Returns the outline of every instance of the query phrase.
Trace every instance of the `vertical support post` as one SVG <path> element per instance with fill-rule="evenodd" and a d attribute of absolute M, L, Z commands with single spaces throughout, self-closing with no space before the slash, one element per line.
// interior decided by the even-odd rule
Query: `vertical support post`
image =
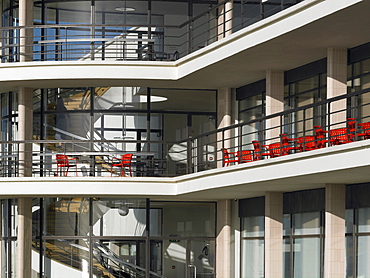
<path fill-rule="evenodd" d="M 31 266 L 32 234 L 32 198 L 22 197 L 18 199 L 18 219 L 17 242 L 17 278 L 29 278 L 31 271 Z"/>
<path fill-rule="evenodd" d="M 91 0 L 91 7 L 90 22 L 92 26 L 91 27 L 91 33 L 90 35 L 91 39 L 93 39 L 95 38 L 95 4 L 95 0 Z M 93 40 L 91 41 L 90 46 L 90 60 L 95 60 L 95 43 Z"/>
<path fill-rule="evenodd" d="M 265 278 L 274 278 L 283 277 L 283 268 L 282 270 L 283 262 L 283 233 L 282 235 L 283 227 L 283 194 L 280 192 L 266 192 L 265 199 Z"/>
<path fill-rule="evenodd" d="M 220 6 L 219 10 L 218 25 L 218 29 L 217 27 L 218 33 L 218 37 L 217 35 L 218 40 L 219 40 L 228 36 L 232 34 L 233 20 L 233 0 L 231 0 Z M 222 2 L 221 0 L 218 2 Z"/>
<path fill-rule="evenodd" d="M 222 128 L 227 127 L 231 125 L 232 113 L 232 88 L 223 88 L 218 90 L 217 95 L 217 128 Z M 221 149 L 224 148 L 229 149 L 231 145 L 231 130 L 227 130 L 220 133 L 218 133 L 217 136 L 217 167 L 223 167 L 222 154 Z"/>
<path fill-rule="evenodd" d="M 266 74 L 266 116 L 281 112 L 284 110 L 284 72 L 280 70 L 268 70 Z M 280 116 L 266 120 L 266 143 L 270 144 L 271 143 L 279 142 L 281 140 L 279 139 L 281 124 Z"/>
<path fill-rule="evenodd" d="M 216 249 L 216 269 L 217 277 L 227 278 L 231 278 L 231 200 L 221 200 L 217 202 L 217 226 Z"/>
<path fill-rule="evenodd" d="M 331 98 L 337 96 L 342 95 L 347 93 L 347 48 L 328 48 L 327 55 L 327 98 Z M 347 101 L 348 100 L 344 99 L 330 104 L 329 109 L 330 117 L 328 121 L 334 128 L 346 127 L 346 115 Z"/>
<path fill-rule="evenodd" d="M 19 54 L 20 54 L 19 61 L 22 62 L 33 61 L 33 28 L 25 28 L 25 26 L 32 27 L 33 23 L 33 0 L 19 0 L 19 18 L 20 32 L 19 45 L 20 43 Z"/>
<path fill-rule="evenodd" d="M 145 227 L 146 235 L 146 259 L 145 257 L 146 265 L 146 278 L 150 278 L 150 265 L 151 257 L 150 259 L 151 254 L 150 249 L 150 200 L 148 197 L 146 200 L 146 229 Z"/>
<path fill-rule="evenodd" d="M 345 242 L 345 194 L 346 188 L 344 184 L 327 184 L 325 192 L 325 246 L 324 278 L 341 278 L 345 277 L 345 261 L 346 257 Z"/>

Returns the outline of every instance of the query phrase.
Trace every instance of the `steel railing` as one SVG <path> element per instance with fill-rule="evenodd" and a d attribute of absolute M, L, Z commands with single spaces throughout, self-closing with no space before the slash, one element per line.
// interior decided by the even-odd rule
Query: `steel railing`
<path fill-rule="evenodd" d="M 154 60 L 169 61 L 176 60 L 202 48 L 230 34 L 303 1 L 304 0 L 282 0 L 278 3 L 262 2 L 245 0 L 228 5 L 231 1 L 227 0 L 211 6 L 208 10 L 197 15 L 184 22 L 174 25 L 157 25 L 153 24 L 141 25 L 82 24 L 56 24 L 4 27 L 0 28 L 1 62 L 17 62 L 22 60 L 20 56 L 24 56 L 27 61 L 60 61 L 83 60 Z M 33 35 L 21 35 L 31 33 Z"/>
<path fill-rule="evenodd" d="M 250 121 L 215 130 L 196 136 L 173 142 L 123 139 L 117 140 L 93 140 L 89 139 L 57 140 L 0 141 L 1 148 L 0 157 L 0 177 L 18 177 L 24 167 L 32 168 L 32 175 L 42 177 L 49 176 L 61 176 L 65 175 L 65 169 L 59 169 L 56 160 L 56 154 L 63 154 L 78 158 L 77 175 L 82 177 L 89 176 L 120 176 L 120 169 L 112 169 L 112 158 L 127 153 L 131 153 L 135 156 L 132 165 L 134 176 L 177 176 L 216 168 L 225 166 L 225 159 L 221 150 L 226 149 L 230 152 L 235 153 L 245 151 L 250 151 L 254 159 L 257 154 L 252 141 L 258 142 L 260 146 L 268 146 L 274 143 L 282 144 L 276 156 L 302 152 L 313 149 L 307 147 L 302 140 L 310 141 L 317 148 L 330 147 L 338 143 L 342 144 L 370 138 L 370 104 L 367 100 L 370 96 L 370 88 L 360 91 L 346 94 Z M 75 174 L 75 168 L 68 171 L 70 177 Z M 33 147 L 28 150 L 19 146 L 26 145 Z M 333 131 L 344 131 L 344 134 L 338 135 Z M 265 154 L 269 149 L 261 149 Z M 318 130 L 322 131 L 319 137 Z M 342 108 L 337 108 L 340 103 Z M 24 149 L 28 151 L 19 151 Z"/>

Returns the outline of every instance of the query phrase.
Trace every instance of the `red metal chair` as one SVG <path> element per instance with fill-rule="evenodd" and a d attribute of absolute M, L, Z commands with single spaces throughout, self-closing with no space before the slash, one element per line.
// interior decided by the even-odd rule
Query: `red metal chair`
<path fill-rule="evenodd" d="M 77 158 L 71 158 L 66 155 L 61 154 L 57 154 L 56 156 L 57 168 L 56 176 L 59 176 L 59 170 L 61 175 L 63 172 L 63 176 L 68 176 L 69 168 L 74 167 L 76 168 L 76 176 L 78 176 L 77 167 Z M 72 161 L 74 161 L 74 163 L 69 163 Z"/>
<path fill-rule="evenodd" d="M 350 133 L 350 136 L 352 140 L 355 140 L 356 135 L 357 131 L 357 123 L 355 119 L 356 118 L 347 118 L 347 127 Z"/>
<path fill-rule="evenodd" d="M 317 125 L 314 126 L 314 127 L 316 143 L 316 147 L 318 148 L 322 148 L 326 147 L 326 142 L 327 144 L 328 140 L 326 140 L 326 133 L 328 133 L 327 131 L 323 130 L 321 126 Z"/>
<path fill-rule="evenodd" d="M 132 160 L 133 154 L 125 154 L 120 158 L 113 157 L 111 167 L 112 167 L 111 172 L 111 177 L 113 172 L 113 167 L 120 167 L 121 171 L 120 177 L 124 177 L 125 175 L 125 169 L 128 168 L 130 177 L 132 177 L 132 170 L 131 166 L 132 164 Z"/>
<path fill-rule="evenodd" d="M 221 150 L 223 154 L 223 163 L 225 167 L 229 166 L 231 162 L 232 163 L 239 163 L 239 158 L 237 157 L 238 153 L 239 152 L 229 152 L 226 148 L 222 148 Z M 231 156 L 235 157 L 232 160 Z"/>
<path fill-rule="evenodd" d="M 339 129 L 334 129 L 330 130 L 330 144 L 331 146 L 336 145 L 338 145 L 352 142 L 352 140 L 348 129 L 346 128 L 337 128 Z"/>
<path fill-rule="evenodd" d="M 304 136 L 297 138 L 297 140 L 299 145 L 298 147 L 301 152 L 305 151 L 309 151 L 312 150 L 317 149 L 316 139 L 315 136 Z"/>
<path fill-rule="evenodd" d="M 254 149 L 254 155 L 253 159 L 255 160 L 259 160 L 262 158 L 260 157 L 266 156 L 270 156 L 270 153 L 266 153 L 262 152 L 261 146 L 259 142 L 257 140 L 253 140 L 252 142 Z"/>
<path fill-rule="evenodd" d="M 285 153 L 286 152 L 288 155 L 290 152 L 291 151 L 300 150 L 300 148 L 296 146 L 295 142 L 298 140 L 295 138 L 289 138 L 286 134 L 282 134 L 280 135 L 281 139 L 281 143 L 283 147 Z"/>
<path fill-rule="evenodd" d="M 252 150 L 244 150 L 239 152 L 237 152 L 238 162 L 238 163 L 242 163 L 251 162 L 254 160 L 254 155 Z"/>
<path fill-rule="evenodd" d="M 290 153 L 291 147 L 282 145 L 279 141 L 278 143 L 274 143 L 267 145 L 262 145 L 268 150 L 270 158 L 278 157 L 283 155 L 287 155 Z"/>
<path fill-rule="evenodd" d="M 364 123 L 360 123 L 358 124 L 361 128 L 362 129 L 360 133 L 359 132 L 358 136 L 363 136 L 365 140 L 366 139 L 370 139 L 370 122 L 366 122 Z"/>

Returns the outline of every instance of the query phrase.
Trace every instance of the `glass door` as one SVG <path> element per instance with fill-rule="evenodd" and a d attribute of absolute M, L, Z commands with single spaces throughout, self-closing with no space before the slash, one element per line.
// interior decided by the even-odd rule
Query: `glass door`
<path fill-rule="evenodd" d="M 195 239 L 197 240 L 188 240 L 187 257 L 188 274 L 187 278 L 211 278 L 215 277 L 214 271 L 215 261 L 215 242 L 210 240 Z"/>

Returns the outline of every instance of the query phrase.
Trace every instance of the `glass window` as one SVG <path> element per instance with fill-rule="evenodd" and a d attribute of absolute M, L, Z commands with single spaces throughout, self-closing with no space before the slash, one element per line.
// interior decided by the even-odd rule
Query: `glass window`
<path fill-rule="evenodd" d="M 264 229 L 265 229 L 264 225 L 265 217 L 263 216 L 254 216 L 250 217 L 246 217 L 242 218 L 242 230 L 241 237 L 242 235 L 241 248 L 241 277 L 245 278 L 250 277 L 264 277 Z"/>
<path fill-rule="evenodd" d="M 320 277 L 320 238 L 296 238 L 294 241 L 293 259 L 294 261 L 294 273 L 293 277 L 296 278 L 308 277 L 313 278 L 317 277 L 318 278 Z"/>
<path fill-rule="evenodd" d="M 295 235 L 305 235 L 320 234 L 320 213 L 318 212 L 307 212 L 309 213 L 304 213 L 294 214 L 293 217 L 293 230 Z"/>
<path fill-rule="evenodd" d="M 145 236 L 146 226 L 146 199 L 131 199 L 101 199 L 93 201 L 93 208 L 95 217 L 93 227 L 93 231 L 94 235 L 101 236 Z"/>
<path fill-rule="evenodd" d="M 187 202 L 183 203 L 173 202 L 151 202 L 151 211 L 154 209 L 161 210 L 163 215 L 162 232 L 163 232 L 162 236 L 169 237 L 213 237 L 215 234 L 215 203 L 197 203 Z"/>

